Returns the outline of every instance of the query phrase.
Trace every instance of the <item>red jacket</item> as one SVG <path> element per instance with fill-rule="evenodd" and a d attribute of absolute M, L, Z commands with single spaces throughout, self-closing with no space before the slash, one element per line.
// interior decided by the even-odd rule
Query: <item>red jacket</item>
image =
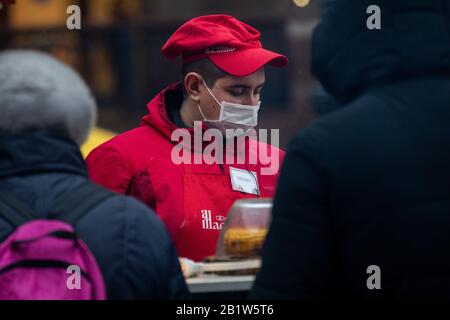
<path fill-rule="evenodd" d="M 260 175 L 260 169 L 264 167 L 258 159 L 258 164 L 242 164 L 174 164 L 171 159 L 171 152 L 178 141 L 171 142 L 171 134 L 178 127 L 169 118 L 166 108 L 166 93 L 172 90 L 177 90 L 177 85 L 173 85 L 160 92 L 148 105 L 148 115 L 144 116 L 140 126 L 117 136 L 93 150 L 86 160 L 91 178 L 99 184 L 117 192 L 134 196 L 151 207 L 166 225 L 180 256 L 187 257 L 197 261 L 214 254 L 219 233 L 228 210 L 236 199 L 257 197 L 254 195 L 232 190 L 230 179 L 230 167 L 257 172 L 259 186 L 261 197 L 273 197 L 279 172 L 273 175 Z M 256 146 L 260 147 L 263 143 L 247 140 L 245 148 L 246 152 L 256 152 Z M 280 167 L 285 152 L 268 145 L 270 152 L 279 151 L 279 159 Z M 186 129 L 192 134 L 194 129 Z"/>

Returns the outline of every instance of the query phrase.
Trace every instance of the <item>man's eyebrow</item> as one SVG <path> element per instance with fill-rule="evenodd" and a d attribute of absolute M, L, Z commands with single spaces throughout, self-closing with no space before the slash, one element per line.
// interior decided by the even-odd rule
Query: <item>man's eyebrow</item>
<path fill-rule="evenodd" d="M 228 86 L 228 88 L 239 89 L 251 89 L 251 86 L 250 86 L 243 84 L 234 84 L 236 85 L 232 85 Z M 262 86 L 266 83 L 264 82 L 262 83 L 255 88 L 258 88 L 262 87 Z"/>

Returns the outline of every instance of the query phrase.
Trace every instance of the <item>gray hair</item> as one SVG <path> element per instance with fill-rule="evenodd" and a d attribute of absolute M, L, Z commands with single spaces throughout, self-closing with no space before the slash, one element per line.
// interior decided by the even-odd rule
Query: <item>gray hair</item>
<path fill-rule="evenodd" d="M 86 140 L 96 121 L 97 113 L 95 100 L 87 86 L 80 76 L 70 68 L 49 55 L 35 51 L 25 50 L 7 50 L 0 53 L 0 134 L 15 134 L 31 130 L 54 131 L 71 139 L 80 145 Z"/>

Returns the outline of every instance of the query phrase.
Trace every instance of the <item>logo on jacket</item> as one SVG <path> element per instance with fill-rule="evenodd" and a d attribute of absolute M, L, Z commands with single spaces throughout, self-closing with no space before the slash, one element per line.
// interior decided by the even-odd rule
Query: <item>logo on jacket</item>
<path fill-rule="evenodd" d="M 212 217 L 211 210 L 201 210 L 202 216 L 202 228 L 205 230 L 221 230 L 223 226 L 225 218 L 224 216 L 220 215 L 215 216 L 215 220 L 217 220 L 218 221 L 213 221 Z"/>

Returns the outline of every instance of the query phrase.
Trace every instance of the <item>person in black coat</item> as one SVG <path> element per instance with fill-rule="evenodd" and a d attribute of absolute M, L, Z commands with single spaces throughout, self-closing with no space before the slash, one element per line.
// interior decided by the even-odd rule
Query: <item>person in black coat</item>
<path fill-rule="evenodd" d="M 0 54 L 0 191 L 12 193 L 32 210 L 31 215 L 37 219 L 48 219 L 53 204 L 60 196 L 75 190 L 88 180 L 86 168 L 79 147 L 86 138 L 95 121 L 96 111 L 95 103 L 87 87 L 75 72 L 49 56 L 38 52 L 9 50 Z M 175 249 L 163 224 L 150 209 L 136 200 L 122 195 L 114 195 L 99 204 L 82 217 L 74 227 L 77 234 L 87 245 L 97 261 L 104 279 L 108 299 L 181 299 L 190 298 Z M 0 216 L 0 244 L 14 231 L 14 227 Z"/>
<path fill-rule="evenodd" d="M 378 1 L 382 29 L 369 30 L 365 20 L 371 16 L 365 12 L 372 1 L 326 1 L 321 22 L 315 30 L 313 39 L 312 70 L 324 87 L 339 103 L 339 109 L 321 117 L 296 135 L 288 149 L 274 202 L 273 219 L 263 250 L 263 263 L 250 296 L 254 299 L 304 299 L 327 298 L 390 299 L 413 298 L 450 298 L 450 17 L 450 0 Z"/>

